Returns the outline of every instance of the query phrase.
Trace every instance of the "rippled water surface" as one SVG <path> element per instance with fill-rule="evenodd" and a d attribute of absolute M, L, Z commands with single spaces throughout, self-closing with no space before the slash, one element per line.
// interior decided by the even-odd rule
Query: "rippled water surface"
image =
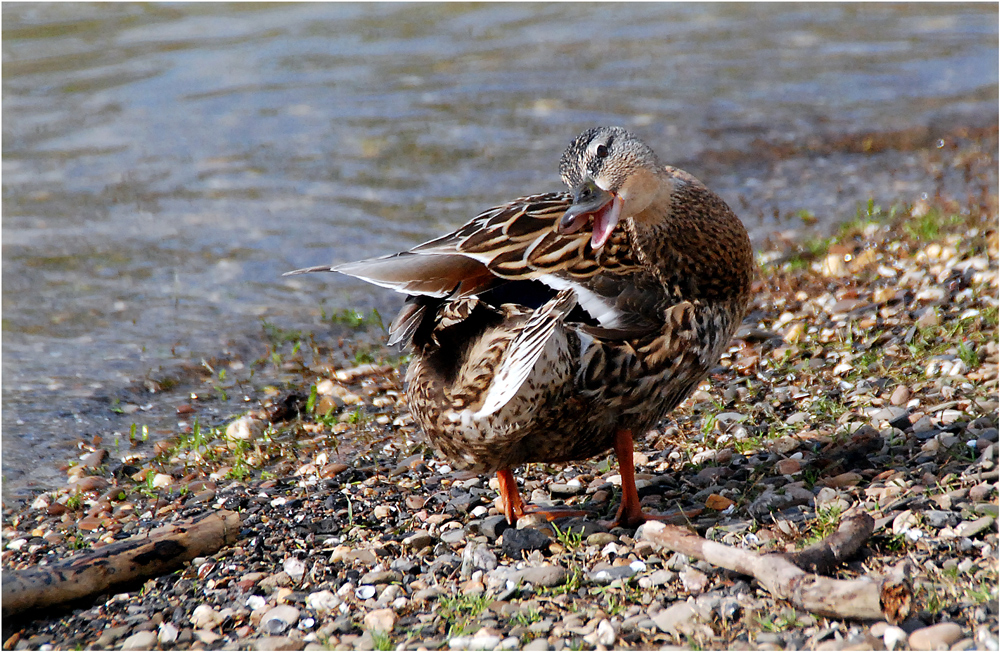
<path fill-rule="evenodd" d="M 997 9 L 995 5 L 760 4 L 446 4 L 3 4 L 3 451 L 5 480 L 17 482 L 58 458 L 75 437 L 123 427 L 111 409 L 121 388 L 138 385 L 164 363 L 193 361 L 259 338 L 262 317 L 292 329 L 315 325 L 321 298 L 329 310 L 348 306 L 392 310 L 399 300 L 386 292 L 335 276 L 281 278 L 288 269 L 397 251 L 456 226 L 486 207 L 522 194 L 558 189 L 558 155 L 576 132 L 597 124 L 621 124 L 637 130 L 665 159 L 698 175 L 734 205 L 758 239 L 801 209 L 816 214 L 821 229 L 852 215 L 864 200 L 914 202 L 924 193 L 963 191 L 961 174 L 927 172 L 928 143 L 958 127 L 995 128 L 997 120 Z M 856 145 L 873 134 L 888 134 L 888 146 Z"/>

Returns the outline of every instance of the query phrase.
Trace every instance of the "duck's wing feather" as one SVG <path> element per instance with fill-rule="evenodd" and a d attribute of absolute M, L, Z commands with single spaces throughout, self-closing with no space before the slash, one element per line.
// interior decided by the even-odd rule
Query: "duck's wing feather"
<path fill-rule="evenodd" d="M 289 272 L 293 274 L 317 271 L 337 271 L 414 297 L 457 298 L 479 295 L 509 281 L 537 280 L 555 292 L 572 290 L 580 307 L 602 327 L 609 329 L 645 330 L 645 323 L 637 324 L 623 316 L 620 291 L 599 282 L 602 276 L 620 277 L 623 272 L 641 268 L 631 257 L 627 237 L 622 229 L 617 229 L 599 252 L 592 251 L 590 233 L 585 229 L 569 235 L 558 234 L 555 225 L 572 203 L 571 194 L 563 192 L 527 196 L 483 212 L 455 231 L 417 246 L 407 252 L 332 266 L 319 266 Z M 426 313 L 426 303 L 409 302 L 390 327 L 392 342 L 407 341 Z"/>
<path fill-rule="evenodd" d="M 490 384 L 482 405 L 474 415 L 474 419 L 480 419 L 495 412 L 508 403 L 517 393 L 534 368 L 556 328 L 576 305 L 576 297 L 572 290 L 567 289 L 559 292 L 555 297 L 533 313 L 508 346 L 504 354 L 499 367 Z"/>

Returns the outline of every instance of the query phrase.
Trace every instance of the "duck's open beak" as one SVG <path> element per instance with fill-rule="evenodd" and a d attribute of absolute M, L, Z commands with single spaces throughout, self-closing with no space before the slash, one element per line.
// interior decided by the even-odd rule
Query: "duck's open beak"
<path fill-rule="evenodd" d="M 573 203 L 560 220 L 558 226 L 558 232 L 562 234 L 574 233 L 588 223 L 588 217 L 593 216 L 593 229 L 591 243 L 593 251 L 603 247 L 620 219 L 623 201 L 618 195 L 599 187 L 593 179 L 588 178 L 574 190 L 574 198 Z"/>

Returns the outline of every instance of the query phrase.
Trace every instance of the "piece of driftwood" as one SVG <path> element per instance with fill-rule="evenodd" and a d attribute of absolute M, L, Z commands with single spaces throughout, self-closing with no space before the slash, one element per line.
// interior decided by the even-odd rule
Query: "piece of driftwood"
<path fill-rule="evenodd" d="M 845 515 L 842 519 L 837 531 L 824 539 L 800 551 L 784 554 L 785 558 L 804 571 L 819 574 L 828 574 L 858 552 L 871 536 L 874 529 L 874 519 L 863 511 L 850 515 Z"/>
<path fill-rule="evenodd" d="M 860 513 L 844 519 L 837 533 L 809 549 L 791 555 L 777 554 L 760 554 L 705 539 L 683 528 L 650 521 L 643 526 L 642 537 L 657 546 L 708 562 L 714 565 L 753 577 L 773 595 L 809 612 L 833 618 L 883 620 L 895 624 L 904 620 L 910 611 L 912 592 L 905 565 L 901 565 L 880 581 L 870 579 L 838 580 L 806 572 L 793 563 L 794 559 L 813 568 L 829 569 L 858 550 L 872 533 L 874 523 L 869 515 Z"/>
<path fill-rule="evenodd" d="M 2 612 L 5 617 L 32 609 L 46 607 L 105 592 L 111 587 L 162 575 L 172 571 L 193 558 L 212 554 L 237 540 L 241 526 L 240 516 L 233 511 L 220 510 L 158 528 L 144 534 L 120 541 L 48 566 L 38 566 L 18 571 L 4 571 L 2 581 Z"/>

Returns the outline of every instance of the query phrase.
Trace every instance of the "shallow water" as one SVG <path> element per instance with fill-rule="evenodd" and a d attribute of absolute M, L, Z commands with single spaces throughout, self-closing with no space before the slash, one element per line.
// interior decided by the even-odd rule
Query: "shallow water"
<path fill-rule="evenodd" d="M 216 355 L 225 348 L 256 346 L 263 318 L 294 329 L 315 326 L 321 300 L 327 309 L 379 307 L 390 313 L 399 300 L 387 292 L 335 276 L 281 278 L 287 269 L 395 252 L 454 227 L 484 208 L 519 195 L 558 188 L 558 155 L 576 132 L 596 124 L 624 124 L 641 134 L 665 160 L 695 173 L 735 206 L 756 238 L 791 225 L 787 216 L 809 210 L 821 231 L 852 215 L 866 198 L 913 203 L 925 193 L 966 191 L 961 171 L 935 168 L 933 141 L 958 127 L 994 128 L 997 122 L 997 9 L 995 5 L 762 4 L 513 4 L 491 5 L 359 4 L 6 4 L 3 10 L 3 470 L 7 483 L 35 479 L 80 436 L 120 427 L 108 404 L 165 365 Z M 887 147 L 856 146 L 872 134 L 889 134 Z"/>

